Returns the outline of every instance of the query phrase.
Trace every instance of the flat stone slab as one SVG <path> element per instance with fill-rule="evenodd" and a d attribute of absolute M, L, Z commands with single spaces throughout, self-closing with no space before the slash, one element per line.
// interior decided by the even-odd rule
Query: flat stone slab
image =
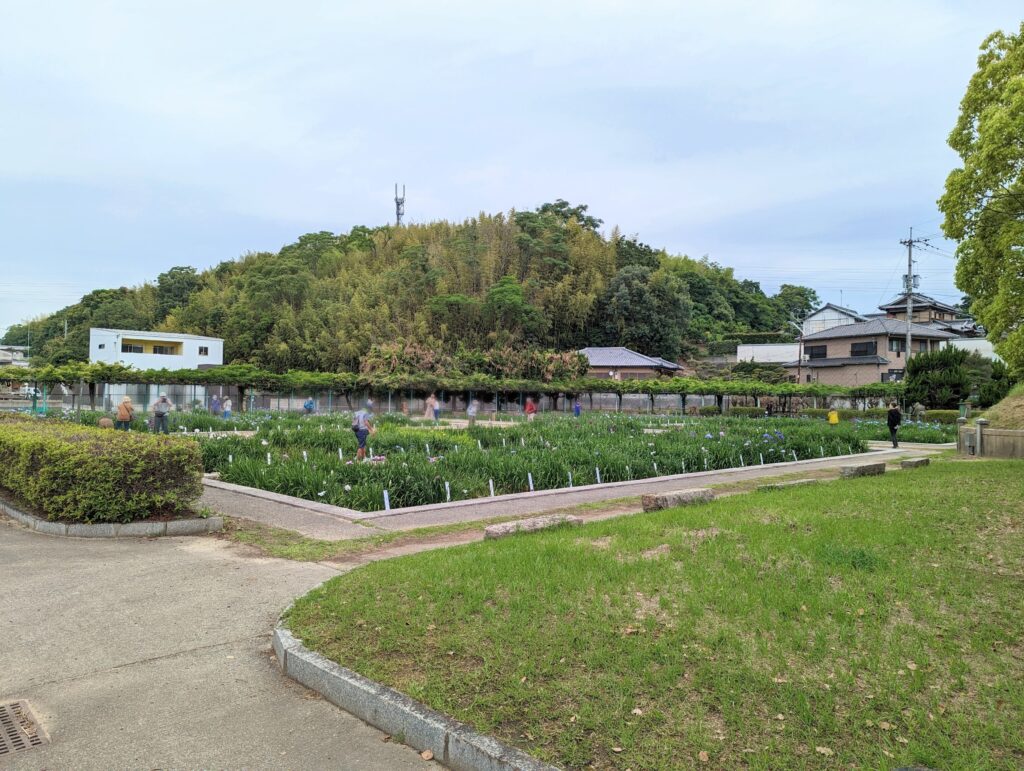
<path fill-rule="evenodd" d="M 583 519 L 577 516 L 569 515 L 549 515 L 513 521 L 491 525 L 484 529 L 485 539 L 495 539 L 510 536 L 517 533 L 526 532 L 532 532 L 565 524 L 579 525 L 583 524 Z"/>
<path fill-rule="evenodd" d="M 886 469 L 885 461 L 874 463 L 842 466 L 840 469 L 840 478 L 850 478 L 866 476 L 883 475 Z"/>
<path fill-rule="evenodd" d="M 907 469 L 928 466 L 930 462 L 928 458 L 914 458 L 910 459 L 901 460 L 901 468 Z"/>
<path fill-rule="evenodd" d="M 684 490 L 672 491 L 664 493 L 646 494 L 642 495 L 642 506 L 644 511 L 653 511 L 687 505 L 709 502 L 715 498 L 715 494 L 710 488 L 694 488 Z"/>
<path fill-rule="evenodd" d="M 818 484 L 821 481 L 817 479 L 799 479 L 795 480 L 766 484 L 757 486 L 757 491 L 772 491 L 801 486 Z"/>

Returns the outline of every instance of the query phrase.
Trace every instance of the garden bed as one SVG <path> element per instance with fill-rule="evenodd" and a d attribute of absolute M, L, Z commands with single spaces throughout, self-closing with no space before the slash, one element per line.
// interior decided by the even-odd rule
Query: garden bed
<path fill-rule="evenodd" d="M 550 762 L 570 768 L 655 768 L 696 766 L 704 759 L 714 767 L 926 766 L 936 768 L 1018 768 L 1024 760 L 1024 711 L 1020 584 L 1024 561 L 1022 464 L 1018 462 L 946 462 L 913 472 L 726 498 L 698 508 L 659 512 L 377 563 L 331 580 L 295 603 L 286 620 L 290 630 L 310 649 Z"/>
<path fill-rule="evenodd" d="M 386 508 L 384 499 L 393 508 L 477 499 L 491 496 L 635 480 L 678 474 L 820 458 L 864 452 L 867 446 L 851 425 L 832 427 L 820 421 L 729 419 L 658 419 L 617 415 L 590 415 L 583 418 L 546 418 L 508 428 L 482 428 L 437 432 L 383 422 L 377 435 L 368 440 L 373 462 L 355 463 L 356 440 L 351 429 L 337 417 L 275 419 L 262 423 L 254 439 L 226 437 L 202 443 L 205 470 L 218 472 L 223 481 L 367 512 Z"/>

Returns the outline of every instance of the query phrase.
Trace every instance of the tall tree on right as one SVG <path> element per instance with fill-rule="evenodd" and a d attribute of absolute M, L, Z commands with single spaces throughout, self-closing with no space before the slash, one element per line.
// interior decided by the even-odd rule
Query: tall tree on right
<path fill-rule="evenodd" d="M 957 285 L 973 299 L 971 311 L 986 328 L 997 349 L 1013 370 L 1024 371 L 1024 22 L 1016 35 L 998 31 L 983 42 L 977 68 L 961 103 L 959 118 L 947 141 L 960 156 L 964 165 L 950 172 L 939 207 L 945 216 L 942 228 L 946 236 L 958 242 Z"/>

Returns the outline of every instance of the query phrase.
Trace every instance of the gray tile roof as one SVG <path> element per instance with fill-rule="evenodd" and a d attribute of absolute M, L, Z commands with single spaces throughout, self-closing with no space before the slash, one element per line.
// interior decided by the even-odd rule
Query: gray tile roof
<path fill-rule="evenodd" d="M 842 325 L 804 336 L 803 341 L 812 341 L 851 337 L 889 335 L 900 336 L 905 335 L 907 326 L 905 321 L 895 319 L 879 318 L 864 322 Z M 944 340 L 955 338 L 955 334 L 938 330 L 919 324 L 911 324 L 911 333 L 913 337 Z"/>
<path fill-rule="evenodd" d="M 636 352 L 624 347 L 588 347 L 577 351 L 587 357 L 591 367 L 608 367 L 612 368 L 625 367 L 669 369 L 673 370 L 681 368 L 678 365 L 657 357 L 650 357 Z"/>
<path fill-rule="evenodd" d="M 881 356 L 873 355 L 869 356 L 827 358 L 813 359 L 802 362 L 795 361 L 786 363 L 782 366 L 789 368 L 794 368 L 798 366 L 805 368 L 818 368 L 839 367 L 851 365 L 879 365 L 890 364 L 889 360 Z"/>
<path fill-rule="evenodd" d="M 959 314 L 959 309 L 930 297 L 915 292 L 912 295 L 914 307 L 933 307 L 948 312 Z M 880 310 L 887 310 L 891 309 L 900 310 L 905 310 L 907 302 L 907 295 L 904 293 L 897 296 L 885 304 L 879 306 Z"/>
<path fill-rule="evenodd" d="M 808 317 L 812 316 L 828 308 L 839 311 L 859 320 L 865 320 L 865 316 L 851 309 L 831 303 L 826 303 L 826 304 L 811 312 Z"/>

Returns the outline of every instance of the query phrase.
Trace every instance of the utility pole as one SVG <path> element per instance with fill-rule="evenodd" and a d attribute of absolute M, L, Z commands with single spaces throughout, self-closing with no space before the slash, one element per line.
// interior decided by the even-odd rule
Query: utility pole
<path fill-rule="evenodd" d="M 907 272 L 904 276 L 904 286 L 906 294 L 906 338 L 905 367 L 911 355 L 912 347 L 912 334 L 913 290 L 919 286 L 920 276 L 913 274 L 913 248 L 916 243 L 927 244 L 929 240 L 922 238 L 914 239 L 913 230 L 911 226 L 908 239 L 901 240 L 900 243 L 907 246 Z"/>
<path fill-rule="evenodd" d="M 394 198 L 396 210 L 396 226 L 402 226 L 402 218 L 405 212 L 405 186 L 403 185 L 401 198 L 398 194 L 398 186 L 396 182 L 395 187 L 395 198 Z"/>

